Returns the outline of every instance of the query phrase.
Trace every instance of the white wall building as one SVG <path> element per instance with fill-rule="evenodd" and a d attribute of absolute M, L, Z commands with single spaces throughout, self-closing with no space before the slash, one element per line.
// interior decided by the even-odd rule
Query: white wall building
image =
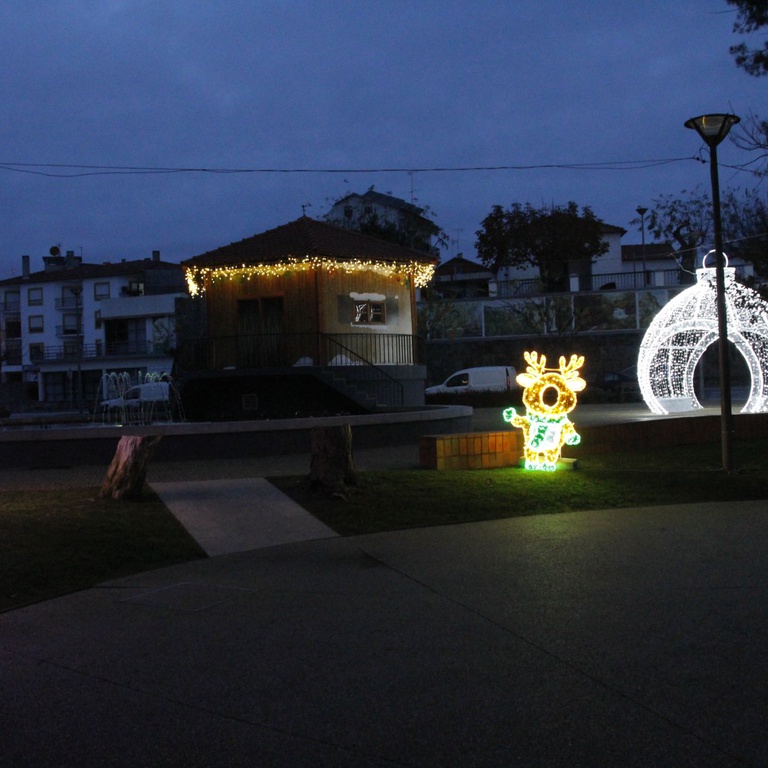
<path fill-rule="evenodd" d="M 401 245 L 420 250 L 425 250 L 437 256 L 438 250 L 433 244 L 431 239 L 439 234 L 438 226 L 424 215 L 425 209 L 396 197 L 374 191 L 372 188 L 362 194 L 352 193 L 336 201 L 326 216 L 325 220 L 343 227 L 366 233 L 366 225 L 373 223 L 382 228 L 392 227 L 401 235 Z M 376 232 L 367 232 L 375 236 Z"/>
<path fill-rule="evenodd" d="M 156 250 L 150 259 L 88 265 L 70 251 L 64 257 L 52 248 L 53 255 L 44 257 L 44 270 L 30 272 L 29 256 L 22 256 L 22 276 L 0 281 L 0 335 L 2 358 L 1 382 L 19 398 L 58 407 L 93 407 L 103 373 L 128 372 L 134 381 L 148 372 L 171 372 L 176 341 L 176 300 L 188 296 L 180 265 L 162 262 Z"/>

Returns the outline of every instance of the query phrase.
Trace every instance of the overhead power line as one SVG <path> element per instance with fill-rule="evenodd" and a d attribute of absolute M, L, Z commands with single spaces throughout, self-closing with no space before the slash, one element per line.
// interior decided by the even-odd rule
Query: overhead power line
<path fill-rule="evenodd" d="M 57 178 L 70 178 L 99 175 L 175 174 L 184 173 L 227 174 L 362 174 L 385 173 L 455 173 L 542 170 L 552 169 L 569 170 L 599 170 L 620 171 L 637 170 L 697 159 L 696 157 L 683 157 L 630 161 L 609 161 L 605 162 L 458 166 L 341 168 L 283 168 L 277 167 L 239 168 L 176 167 L 91 165 L 77 164 L 0 162 L 0 170 L 38 175 Z"/>

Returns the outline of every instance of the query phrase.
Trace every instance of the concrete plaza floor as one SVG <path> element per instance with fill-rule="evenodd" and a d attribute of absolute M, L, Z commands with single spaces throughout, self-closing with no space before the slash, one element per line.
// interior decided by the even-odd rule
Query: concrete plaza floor
<path fill-rule="evenodd" d="M 548 515 L 345 538 L 318 528 L 285 543 L 271 543 L 106 583 L 84 591 L 0 615 L 0 765 L 5 766 L 514 766 L 766 766 L 768 758 L 768 502 L 758 501 L 727 505 L 714 503 Z M 201 467 L 171 468 L 151 481 L 183 496 L 184 486 L 208 493 L 204 520 L 232 523 L 226 488 L 244 503 L 262 481 L 252 464 L 203 476 Z M 359 464 L 414 465 L 417 455 L 408 447 L 359 456 Z M 272 525 L 300 526 L 301 510 L 282 513 L 276 498 Z M 292 457 L 282 469 L 307 469 L 307 457 Z M 269 499 L 251 496 L 250 506 L 269 507 Z M 392 488 L 392 503 L 409 504 Z"/>

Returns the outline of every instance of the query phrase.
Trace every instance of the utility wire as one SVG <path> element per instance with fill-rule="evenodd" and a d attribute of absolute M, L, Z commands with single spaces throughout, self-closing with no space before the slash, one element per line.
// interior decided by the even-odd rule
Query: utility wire
<path fill-rule="evenodd" d="M 565 163 L 517 165 L 439 166 L 429 167 L 320 168 L 282 168 L 278 167 L 246 168 L 166 167 L 90 165 L 72 164 L 0 162 L 0 170 L 59 178 L 71 178 L 98 175 L 115 175 L 199 173 L 216 174 L 362 174 L 385 173 L 452 173 L 545 170 L 549 169 L 572 170 L 611 170 L 616 171 L 639 170 L 668 164 L 697 159 L 696 157 L 682 157 L 646 160 L 585 163 Z"/>

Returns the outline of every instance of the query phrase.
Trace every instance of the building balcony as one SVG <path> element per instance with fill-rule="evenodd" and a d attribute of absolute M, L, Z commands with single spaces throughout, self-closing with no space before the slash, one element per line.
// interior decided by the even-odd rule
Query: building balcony
<path fill-rule="evenodd" d="M 54 305 L 57 310 L 66 310 L 70 311 L 75 310 L 82 311 L 82 302 L 81 297 L 75 296 L 67 296 L 65 297 L 56 298 Z"/>
<path fill-rule="evenodd" d="M 64 326 L 56 326 L 56 337 L 72 337 L 76 338 L 78 337 L 82 337 L 82 330 L 77 328 L 71 328 Z"/>
<path fill-rule="evenodd" d="M 149 295 L 127 293 L 114 298 L 100 300 L 99 305 L 102 320 L 139 318 L 144 317 L 159 317 L 164 316 L 173 317 L 175 313 L 175 300 L 183 295 L 178 293 Z"/>
<path fill-rule="evenodd" d="M 61 361 L 70 361 L 99 359 L 145 357 L 168 357 L 174 353 L 164 345 L 158 345 L 151 342 L 117 342 L 108 344 L 98 341 L 93 344 L 86 344 L 79 346 L 76 340 L 71 343 L 58 346 L 46 344 L 45 349 L 34 354 L 33 362 L 46 363 Z"/>
<path fill-rule="evenodd" d="M 13 366 L 17 366 L 22 364 L 22 354 L 21 339 L 6 339 L 2 349 L 3 355 L 3 361 L 6 365 Z"/>

